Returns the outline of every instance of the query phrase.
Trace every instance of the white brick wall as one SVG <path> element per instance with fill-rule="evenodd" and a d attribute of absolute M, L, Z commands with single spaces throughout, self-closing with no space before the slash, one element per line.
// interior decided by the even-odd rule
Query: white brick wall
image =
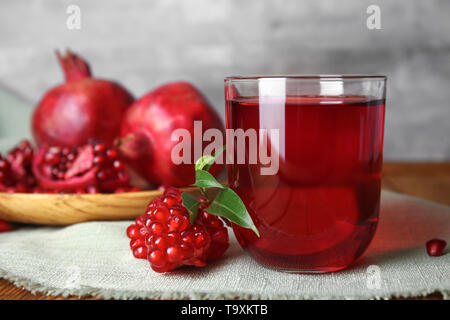
<path fill-rule="evenodd" d="M 56 48 L 70 47 L 85 56 L 91 63 L 94 73 L 102 77 L 119 79 L 138 96 L 164 81 L 183 79 L 191 81 L 201 88 L 223 116 L 223 77 L 233 74 L 308 73 L 381 73 L 389 76 L 385 152 L 387 159 L 450 159 L 450 1 L 442 0 L 352 0 L 321 0 L 309 1 L 287 0 L 122 0 L 118 1 L 98 0 L 75 0 L 71 1 L 51 0 L 0 0 L 0 80 L 35 103 L 46 89 L 63 79 L 52 51 Z M 66 9 L 69 4 L 79 5 L 82 13 L 82 29 L 75 31 L 66 29 Z M 367 30 L 366 25 L 366 9 L 369 4 L 378 4 L 381 8 L 382 30 Z"/>

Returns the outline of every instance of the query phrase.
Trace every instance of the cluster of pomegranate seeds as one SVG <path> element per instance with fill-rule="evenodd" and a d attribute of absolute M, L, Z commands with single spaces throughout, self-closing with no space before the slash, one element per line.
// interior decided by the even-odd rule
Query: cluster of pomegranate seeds
<path fill-rule="evenodd" d="M 98 169 L 96 176 L 98 183 L 101 192 L 116 192 L 119 190 L 129 188 L 129 176 L 127 171 L 127 167 L 121 159 L 120 159 L 118 151 L 113 147 L 108 148 L 102 143 L 98 143 L 93 145 L 94 154 L 93 163 Z"/>
<path fill-rule="evenodd" d="M 23 141 L 4 157 L 0 156 L 0 191 L 13 192 L 19 192 L 23 193 L 30 192 L 36 187 L 36 180 L 32 172 L 32 165 L 34 154 L 33 149 L 28 141 Z"/>
<path fill-rule="evenodd" d="M 446 241 L 439 239 L 432 239 L 427 242 L 426 245 L 427 252 L 429 256 L 441 256 L 446 246 Z"/>
<path fill-rule="evenodd" d="M 62 180 L 65 178 L 65 174 L 68 169 L 72 164 L 78 154 L 77 148 L 70 148 L 66 147 L 62 148 L 56 147 L 49 148 L 44 157 L 44 163 L 50 166 L 51 179 L 56 180 Z"/>
<path fill-rule="evenodd" d="M 76 148 L 60 147 L 50 147 L 40 151 L 36 160 L 35 173 L 42 188 L 51 192 L 56 191 L 60 193 L 107 193 L 133 191 L 138 190 L 130 186 L 130 178 L 127 171 L 127 167 L 122 161 L 117 150 L 100 142 L 93 142 Z"/>
<path fill-rule="evenodd" d="M 149 260 L 152 270 L 159 272 L 167 272 L 184 265 L 205 266 L 207 261 L 218 258 L 225 252 L 229 245 L 227 229 L 219 218 L 206 212 L 206 207 L 202 204 L 194 224 L 190 224 L 190 215 L 182 204 L 181 191 L 174 188 L 168 188 L 163 195 L 156 198 L 150 202 L 145 213 L 136 219 L 135 224 L 130 225 L 127 229 L 127 236 L 131 239 L 130 246 L 133 254 L 136 258 Z"/>
<path fill-rule="evenodd" d="M 75 148 L 66 147 L 42 146 L 35 155 L 30 141 L 23 141 L 3 158 L 0 154 L 0 192 L 21 193 L 113 193 L 136 191 L 141 189 L 131 186 L 127 166 L 123 163 L 117 150 L 100 142 L 94 142 Z"/>

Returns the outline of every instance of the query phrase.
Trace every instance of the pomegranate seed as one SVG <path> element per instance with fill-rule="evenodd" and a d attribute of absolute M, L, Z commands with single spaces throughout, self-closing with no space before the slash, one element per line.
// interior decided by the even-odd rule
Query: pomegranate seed
<path fill-rule="evenodd" d="M 182 249 L 180 247 L 176 246 L 172 246 L 166 249 L 168 250 L 166 251 L 167 255 L 169 261 L 173 263 L 178 263 L 182 261 L 183 259 Z"/>
<path fill-rule="evenodd" d="M 44 160 L 47 164 L 52 165 L 57 165 L 59 162 L 59 157 L 58 155 L 54 153 L 49 152 L 44 156 Z"/>
<path fill-rule="evenodd" d="M 180 247 L 183 253 L 184 258 L 186 259 L 190 259 L 192 258 L 194 254 L 194 250 L 192 246 L 187 243 L 182 243 L 181 242 Z"/>
<path fill-rule="evenodd" d="M 181 237 L 179 233 L 171 232 L 170 231 L 167 235 L 167 238 L 171 245 L 172 244 L 176 244 L 181 242 L 182 241 Z"/>
<path fill-rule="evenodd" d="M 186 222 L 186 219 L 179 215 L 172 215 L 169 220 L 169 230 L 172 231 L 182 231 L 188 226 Z"/>
<path fill-rule="evenodd" d="M 147 230 L 145 226 L 141 226 L 138 231 L 139 231 L 140 236 L 141 238 L 145 236 L 147 234 Z"/>
<path fill-rule="evenodd" d="M 3 232 L 8 232 L 12 230 L 12 227 L 10 223 L 6 221 L 2 220 L 0 220 L 0 233 Z"/>
<path fill-rule="evenodd" d="M 101 143 L 99 143 L 94 145 L 94 152 L 97 153 L 103 153 L 106 149 L 106 148 L 105 144 Z"/>
<path fill-rule="evenodd" d="M 141 246 L 136 248 L 132 250 L 134 257 L 135 257 L 139 259 L 146 259 L 147 257 L 147 248 L 145 246 Z"/>
<path fill-rule="evenodd" d="M 113 166 L 116 171 L 120 171 L 125 169 L 125 165 L 123 164 L 124 163 L 118 160 L 116 160 L 113 162 Z"/>
<path fill-rule="evenodd" d="M 68 156 L 67 154 L 67 160 L 70 162 L 72 162 L 74 159 L 75 161 L 76 155 L 77 154 L 72 151 Z"/>
<path fill-rule="evenodd" d="M 159 250 L 163 251 L 164 250 L 169 246 L 171 245 L 171 241 L 166 237 L 159 235 L 155 236 L 154 237 L 152 240 L 153 241 L 152 245 Z M 147 241 L 149 244 L 148 240 Z"/>
<path fill-rule="evenodd" d="M 191 234 L 189 234 L 183 237 L 183 242 L 188 243 L 188 244 L 193 245 L 195 241 L 195 239 L 193 235 Z"/>
<path fill-rule="evenodd" d="M 105 171 L 102 170 L 96 173 L 98 174 L 96 175 L 98 180 L 101 181 L 105 181 L 107 179 L 107 175 Z"/>
<path fill-rule="evenodd" d="M 149 254 L 148 259 L 151 264 L 158 267 L 158 266 L 162 266 L 165 264 L 166 260 L 165 254 L 162 251 L 158 250 L 154 250 Z"/>
<path fill-rule="evenodd" d="M 0 171 L 4 171 L 9 170 L 9 164 L 6 160 L 2 159 L 0 159 Z"/>
<path fill-rule="evenodd" d="M 432 239 L 427 242 L 426 245 L 427 252 L 429 256 L 435 256 L 433 257 L 441 256 L 443 253 L 444 248 L 445 250 L 446 245 L 446 241 L 439 239 Z"/>
<path fill-rule="evenodd" d="M 201 233 L 200 233 L 195 236 L 195 246 L 196 248 L 200 248 L 204 246 L 205 246 L 206 242 L 207 244 L 209 240 L 205 234 Z"/>
<path fill-rule="evenodd" d="M 105 158 L 102 156 L 95 156 L 93 160 L 94 165 L 99 166 L 103 165 L 105 162 Z"/>
<path fill-rule="evenodd" d="M 165 230 L 164 226 L 160 223 L 159 222 L 155 222 L 151 224 L 149 230 L 150 228 L 151 233 L 155 235 L 160 234 L 161 234 L 166 231 Z"/>
<path fill-rule="evenodd" d="M 145 241 L 144 241 L 140 238 L 135 238 L 137 239 L 132 239 L 130 242 L 130 247 L 133 249 L 138 247 L 143 246 L 145 245 Z"/>
<path fill-rule="evenodd" d="M 139 238 L 139 230 L 137 226 L 135 225 L 130 225 L 127 229 L 127 236 L 132 239 L 136 239 Z"/>
<path fill-rule="evenodd" d="M 71 149 L 67 147 L 63 147 L 65 148 L 62 148 L 61 152 L 63 156 L 66 156 L 70 154 L 71 150 Z"/>
<path fill-rule="evenodd" d="M 17 185 L 14 190 L 13 192 L 22 193 L 28 193 L 28 191 L 27 187 L 26 187 L 22 185 Z"/>
<path fill-rule="evenodd" d="M 169 210 L 165 207 L 161 206 L 162 207 L 159 207 L 153 211 L 152 216 L 155 219 L 159 221 L 166 222 L 167 222 L 170 216 Z"/>
<path fill-rule="evenodd" d="M 147 246 L 151 246 L 154 242 L 154 239 L 159 236 L 154 236 L 150 234 L 146 234 L 148 235 L 145 235 L 145 243 Z"/>
<path fill-rule="evenodd" d="M 108 149 L 107 151 L 106 149 L 106 154 L 107 158 L 111 161 L 116 160 L 118 157 L 118 152 L 114 149 Z"/>
<path fill-rule="evenodd" d="M 167 206 L 172 206 L 178 202 L 176 198 L 172 196 L 168 195 L 169 196 L 165 196 L 163 202 L 167 204 Z"/>
<path fill-rule="evenodd" d="M 94 194 L 99 193 L 99 189 L 95 186 L 92 185 L 87 188 L 87 192 L 90 194 Z"/>

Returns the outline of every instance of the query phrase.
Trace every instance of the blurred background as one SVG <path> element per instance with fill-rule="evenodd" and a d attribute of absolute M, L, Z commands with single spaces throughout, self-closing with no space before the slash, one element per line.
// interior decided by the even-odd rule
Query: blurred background
<path fill-rule="evenodd" d="M 167 81 L 184 80 L 190 81 L 200 88 L 224 118 L 223 77 L 230 75 L 267 74 L 374 73 L 388 75 L 386 127 L 385 134 L 385 160 L 450 160 L 450 0 L 398 0 L 394 1 L 372 0 L 316 0 L 312 1 L 284 0 L 138 0 L 131 1 L 85 0 L 0 0 L 0 136 L 27 135 L 28 123 L 25 119 L 48 88 L 62 81 L 62 74 L 54 55 L 54 50 L 70 48 L 79 53 L 89 61 L 94 75 L 119 81 L 138 97 L 153 88 Z M 366 10 L 373 3 L 381 9 L 381 29 L 370 30 L 365 23 L 369 15 Z M 77 5 L 81 11 L 81 29 L 71 30 L 65 25 L 69 15 L 66 11 L 69 5 Z"/>

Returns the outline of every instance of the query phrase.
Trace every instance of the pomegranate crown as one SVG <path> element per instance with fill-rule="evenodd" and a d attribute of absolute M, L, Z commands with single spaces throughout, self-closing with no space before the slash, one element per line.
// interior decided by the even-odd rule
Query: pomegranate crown
<path fill-rule="evenodd" d="M 63 55 L 56 49 L 56 55 L 65 75 L 66 82 L 76 81 L 81 80 L 88 77 L 91 77 L 91 73 L 90 68 L 87 62 L 82 58 L 76 54 L 67 49 L 65 55 Z"/>

